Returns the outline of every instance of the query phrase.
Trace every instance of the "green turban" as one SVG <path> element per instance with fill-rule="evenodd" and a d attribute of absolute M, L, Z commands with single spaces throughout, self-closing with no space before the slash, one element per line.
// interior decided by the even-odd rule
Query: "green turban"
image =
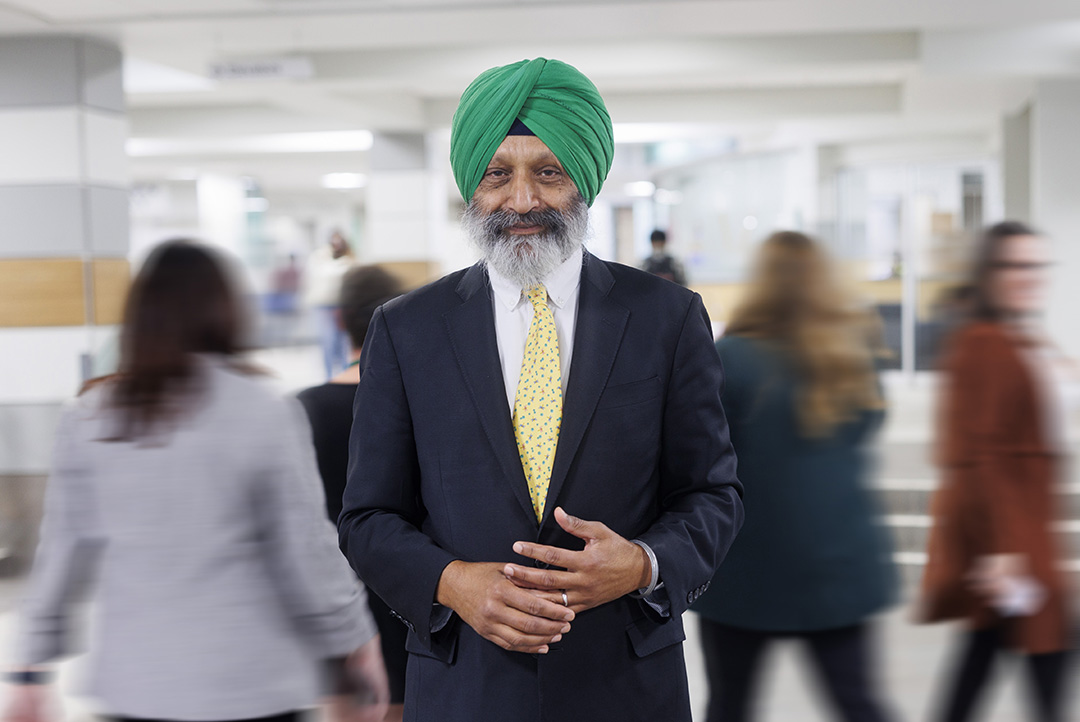
<path fill-rule="evenodd" d="M 464 92 L 452 121 L 450 157 L 453 173 L 462 196 L 467 202 L 471 199 L 489 163 L 516 119 L 520 119 L 555 155 L 586 201 L 591 206 L 611 167 L 614 149 L 612 122 L 602 99 L 593 83 L 575 68 L 561 61 L 539 58 L 490 69 L 476 78 Z"/>

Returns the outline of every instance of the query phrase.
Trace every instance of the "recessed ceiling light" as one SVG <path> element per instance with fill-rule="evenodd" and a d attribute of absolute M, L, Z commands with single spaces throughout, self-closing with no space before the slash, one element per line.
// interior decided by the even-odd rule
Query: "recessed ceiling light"
<path fill-rule="evenodd" d="M 304 153 L 368 151 L 373 143 L 373 133 L 365 130 L 333 131 L 284 133 L 230 137 L 184 138 L 129 138 L 126 143 L 127 155 L 136 157 L 213 154 Z"/>
<path fill-rule="evenodd" d="M 627 183 L 624 187 L 625 194 L 633 197 L 651 197 L 656 190 L 656 186 L 652 182 L 646 181 L 639 181 L 637 182 Z"/>
<path fill-rule="evenodd" d="M 342 190 L 362 188 L 366 185 L 366 175 L 353 172 L 335 172 L 326 174 L 322 176 L 321 183 L 322 187 L 330 189 L 338 189 Z"/>
<path fill-rule="evenodd" d="M 194 181 L 199 179 L 199 171 L 194 168 L 179 168 L 169 173 L 166 177 L 167 180 L 178 181 Z"/>
<path fill-rule="evenodd" d="M 176 93 L 210 91 L 218 87 L 215 82 L 205 77 L 176 68 L 131 56 L 125 56 L 123 63 L 123 91 L 128 94 Z"/>
<path fill-rule="evenodd" d="M 658 188 L 655 192 L 655 201 L 662 205 L 678 205 L 682 203 L 683 195 L 681 191 Z"/>

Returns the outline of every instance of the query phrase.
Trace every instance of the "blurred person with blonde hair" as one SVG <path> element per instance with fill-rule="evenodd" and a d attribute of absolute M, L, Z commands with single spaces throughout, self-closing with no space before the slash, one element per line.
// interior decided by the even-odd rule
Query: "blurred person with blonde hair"
<path fill-rule="evenodd" d="M 1050 253 L 1046 240 L 1023 223 L 1003 222 L 986 229 L 979 241 L 975 263 L 970 319 L 954 333 L 944 363 L 946 382 L 940 417 L 937 456 L 943 479 L 932 504 L 934 518 L 919 608 L 921 621 L 964 620 L 966 629 L 959 642 L 934 718 L 948 722 L 972 720 L 996 658 L 1010 649 L 1025 656 L 1030 677 L 1033 719 L 1049 722 L 1064 720 L 1065 677 L 1070 630 L 1070 601 L 1060 565 L 1062 554 L 1052 526 L 1058 515 L 1054 488 L 1063 472 L 1066 453 L 1064 391 L 1077 383 L 1077 369 L 1043 333 L 1039 323 Z"/>
<path fill-rule="evenodd" d="M 888 539 L 876 522 L 877 508 L 865 484 L 868 462 L 864 448 L 881 424 L 884 406 L 876 379 L 873 317 L 843 292 L 820 245 L 802 233 L 781 230 L 764 240 L 743 302 L 736 309 L 723 337 L 716 344 L 724 365 L 726 382 L 722 394 L 745 488 L 746 523 L 706 593 L 692 607 L 701 617 L 701 635 L 710 687 L 708 722 L 732 722 L 753 719 L 756 689 L 766 648 L 776 639 L 795 638 L 805 643 L 839 719 L 877 722 L 888 718 L 878 690 L 876 652 L 867 619 L 893 602 L 896 586 Z"/>
<path fill-rule="evenodd" d="M 336 547 L 332 525 L 328 524 L 309 432 L 298 403 L 276 397 L 238 358 L 245 319 L 225 261 L 208 248 L 188 241 L 169 241 L 154 250 L 135 280 L 125 308 L 119 373 L 90 385 L 60 420 L 40 539 L 23 612 L 6 720 L 32 722 L 56 718 L 48 692 L 49 664 L 71 653 L 72 608 L 90 579 L 96 581 L 97 621 L 93 628 L 90 690 L 110 718 L 150 720 L 300 720 L 301 711 L 318 700 L 321 684 L 332 683 L 331 710 L 339 720 L 379 720 L 386 711 L 386 682 L 375 626 L 365 605 L 365 593 Z"/>

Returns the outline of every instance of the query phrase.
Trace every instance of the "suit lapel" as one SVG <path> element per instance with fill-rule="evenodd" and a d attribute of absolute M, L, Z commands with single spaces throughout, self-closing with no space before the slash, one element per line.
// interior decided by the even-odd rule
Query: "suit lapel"
<path fill-rule="evenodd" d="M 604 263 L 587 253 L 580 288 L 578 310 L 570 373 L 564 403 L 562 422 L 544 514 L 543 523 L 553 514 L 557 499 L 607 381 L 621 343 L 630 313 L 626 307 L 611 299 L 608 295 L 615 281 Z"/>
<path fill-rule="evenodd" d="M 468 270 L 456 289 L 463 303 L 444 314 L 453 351 L 477 410 L 484 432 L 515 495 L 530 519 L 536 518 L 529 495 L 514 434 L 499 357 L 491 297 L 486 275 L 481 265 L 477 264 Z"/>

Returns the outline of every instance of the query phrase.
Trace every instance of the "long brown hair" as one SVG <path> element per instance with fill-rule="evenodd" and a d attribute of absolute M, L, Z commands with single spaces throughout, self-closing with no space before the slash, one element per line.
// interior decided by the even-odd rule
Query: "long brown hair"
<path fill-rule="evenodd" d="M 122 416 L 117 440 L 128 440 L 140 435 L 169 414 L 168 394 L 189 391 L 195 364 L 192 353 L 208 353 L 232 356 L 240 350 L 245 317 L 225 260 L 209 248 L 188 239 L 175 239 L 163 243 L 150 254 L 134 281 L 126 302 L 121 339 L 120 362 L 110 400 Z"/>
<path fill-rule="evenodd" d="M 800 376 L 796 410 L 802 431 L 812 436 L 823 436 L 861 411 L 884 407 L 875 378 L 872 316 L 856 307 L 834 278 L 830 262 L 818 244 L 800 232 L 780 231 L 767 238 L 761 246 L 746 297 L 736 309 L 726 330 L 727 334 L 759 339 L 779 346 L 793 357 Z"/>

